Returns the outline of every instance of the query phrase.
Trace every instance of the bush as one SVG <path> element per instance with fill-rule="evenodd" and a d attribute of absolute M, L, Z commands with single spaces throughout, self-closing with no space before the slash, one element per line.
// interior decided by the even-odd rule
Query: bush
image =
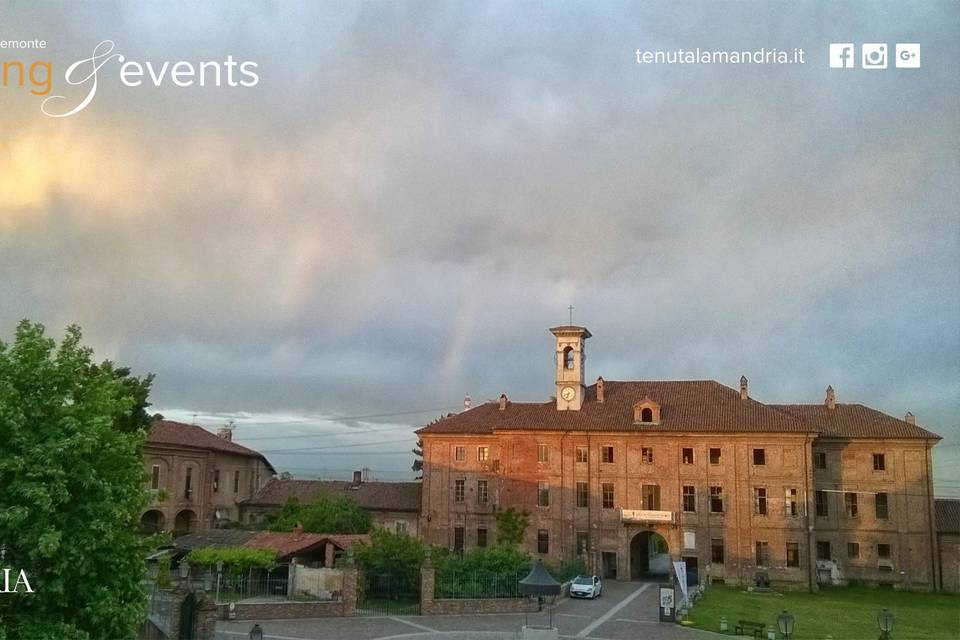
<path fill-rule="evenodd" d="M 436 570 L 436 598 L 482 598 L 515 597 L 519 595 L 518 582 L 531 570 L 532 558 L 528 553 L 515 547 L 499 546 L 475 549 L 468 552 L 461 557 L 453 554 L 440 552 L 435 562 Z"/>
<path fill-rule="evenodd" d="M 309 502 L 301 504 L 296 498 L 289 498 L 278 515 L 271 519 L 269 529 L 273 531 L 292 531 L 297 524 L 301 524 L 305 532 L 347 534 L 363 534 L 371 531 L 372 521 L 370 513 L 359 507 L 355 501 L 343 496 L 331 496 L 321 493 Z"/>
<path fill-rule="evenodd" d="M 240 574 L 252 569 L 272 569 L 276 564 L 276 551 L 269 549 L 261 549 L 239 546 L 217 548 L 210 547 L 194 549 L 186 556 L 186 561 L 192 566 L 199 566 L 209 568 L 215 568 L 219 562 L 223 562 L 226 573 Z"/>
<path fill-rule="evenodd" d="M 358 544 L 353 547 L 357 564 L 363 569 L 364 589 L 368 586 L 370 576 L 388 576 L 394 584 L 401 585 L 406 590 L 419 591 L 420 569 L 426 555 L 426 548 L 420 540 L 405 533 L 397 533 L 377 527 L 372 533 L 370 544 Z"/>

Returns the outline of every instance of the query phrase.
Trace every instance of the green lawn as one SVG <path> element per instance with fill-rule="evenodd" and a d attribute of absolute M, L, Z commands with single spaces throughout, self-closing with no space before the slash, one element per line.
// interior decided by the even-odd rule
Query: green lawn
<path fill-rule="evenodd" d="M 916 593 L 858 587 L 824 589 L 817 593 L 752 594 L 735 588 L 717 585 L 709 589 L 687 616 L 695 627 L 718 632 L 721 615 L 727 618 L 731 636 L 737 621 L 741 619 L 772 624 L 776 629 L 776 616 L 783 609 L 790 611 L 796 620 L 793 638 L 797 640 L 823 640 L 829 636 L 836 640 L 875 640 L 880 636 L 875 616 L 881 608 L 889 608 L 896 616 L 891 640 L 955 640 L 960 638 L 960 596 L 940 594 Z"/>

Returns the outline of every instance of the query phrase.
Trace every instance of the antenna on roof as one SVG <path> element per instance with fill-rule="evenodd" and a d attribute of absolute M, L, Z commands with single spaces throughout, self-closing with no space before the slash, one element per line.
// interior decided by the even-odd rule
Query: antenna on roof
<path fill-rule="evenodd" d="M 192 425 L 196 425 L 196 423 L 197 413 L 193 413 L 192 416 Z"/>

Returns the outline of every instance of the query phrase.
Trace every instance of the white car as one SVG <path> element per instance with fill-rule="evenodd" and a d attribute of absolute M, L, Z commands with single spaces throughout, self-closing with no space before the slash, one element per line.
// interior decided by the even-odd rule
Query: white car
<path fill-rule="evenodd" d="M 570 597 L 575 598 L 595 598 L 600 596 L 602 591 L 602 584 L 599 576 L 581 576 L 576 577 L 571 584 L 570 589 Z"/>

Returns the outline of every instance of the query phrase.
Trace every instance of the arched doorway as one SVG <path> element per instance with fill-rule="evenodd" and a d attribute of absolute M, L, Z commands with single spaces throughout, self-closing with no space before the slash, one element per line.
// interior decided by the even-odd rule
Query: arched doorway
<path fill-rule="evenodd" d="M 174 533 L 177 535 L 191 532 L 195 529 L 196 523 L 196 515 L 193 511 L 188 509 L 178 513 L 175 519 L 174 528 Z"/>
<path fill-rule="evenodd" d="M 151 534 L 160 532 L 164 529 L 165 519 L 163 513 L 157 510 L 148 510 L 141 516 L 141 530 L 145 533 Z"/>
<path fill-rule="evenodd" d="M 664 579 L 670 575 L 671 563 L 666 538 L 653 531 L 644 531 L 635 535 L 631 541 L 630 550 L 630 576 L 632 580 L 643 579 Z"/>

